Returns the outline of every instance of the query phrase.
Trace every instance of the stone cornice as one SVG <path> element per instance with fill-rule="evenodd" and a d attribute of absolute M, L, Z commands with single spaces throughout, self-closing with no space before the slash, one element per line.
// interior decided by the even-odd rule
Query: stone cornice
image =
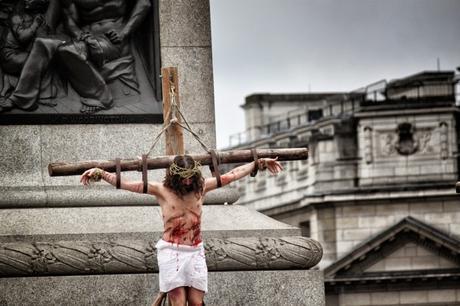
<path fill-rule="evenodd" d="M 155 197 L 149 195 L 139 194 L 134 194 L 130 192 L 117 190 L 111 186 L 93 186 L 89 188 L 85 188 L 82 186 L 13 186 L 15 187 L 0 186 L 0 208 L 23 208 L 46 207 L 84 207 L 128 205 L 157 205 L 157 201 Z M 237 201 L 239 197 L 238 191 L 232 187 L 223 187 L 207 194 L 203 204 L 216 204 L 233 203 Z"/>
<path fill-rule="evenodd" d="M 272 216 L 308 208 L 323 207 L 334 205 L 357 204 L 368 204 L 372 201 L 386 201 L 389 199 L 412 199 L 422 196 L 426 198 L 458 199 L 459 195 L 453 192 L 455 187 L 453 183 L 445 183 L 441 189 L 424 188 L 420 186 L 411 190 L 404 190 L 403 186 L 394 186 L 394 188 L 376 187 L 371 190 L 357 189 L 346 192 L 340 192 L 324 194 L 304 194 L 304 196 L 288 203 L 284 203 L 278 206 L 269 207 L 259 210 L 267 215 Z M 279 195 L 278 194 L 265 197 L 268 198 Z"/>

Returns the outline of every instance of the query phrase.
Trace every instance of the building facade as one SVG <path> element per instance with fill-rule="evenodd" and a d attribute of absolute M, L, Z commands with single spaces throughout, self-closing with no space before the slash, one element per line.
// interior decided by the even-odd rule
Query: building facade
<path fill-rule="evenodd" d="M 238 203 L 258 210 L 278 220 L 300 227 L 304 234 L 320 241 L 324 250 L 324 257 L 318 268 L 324 269 L 327 305 L 423 305 L 427 306 L 460 305 L 460 202 L 454 188 L 459 176 L 458 150 L 459 146 L 459 109 L 454 88 L 458 85 L 453 71 L 424 72 L 389 82 L 378 82 L 353 92 L 285 95 L 256 94 L 248 97 L 244 106 L 247 130 L 243 136 L 234 137 L 232 149 L 252 148 L 309 147 L 309 160 L 284 163 L 286 170 L 276 177 L 260 172 L 258 179 L 248 178 L 238 183 L 241 198 Z"/>

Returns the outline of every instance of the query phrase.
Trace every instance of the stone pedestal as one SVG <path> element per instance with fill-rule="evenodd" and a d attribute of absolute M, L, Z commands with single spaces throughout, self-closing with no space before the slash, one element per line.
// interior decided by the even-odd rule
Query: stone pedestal
<path fill-rule="evenodd" d="M 163 127 L 158 124 L 95 124 L 91 125 L 10 125 L 0 127 L 0 305 L 149 305 L 158 289 L 154 246 L 163 231 L 161 215 L 153 197 L 119 191 L 101 182 L 86 189 L 80 185 L 78 177 L 50 178 L 46 167 L 52 162 L 63 161 L 70 162 L 99 159 L 132 158 L 147 152 L 154 138 Z M 236 202 L 238 195 L 235 189 L 225 188 L 208 195 L 203 212 L 203 234 L 210 259 L 209 293 L 206 298 L 208 305 L 324 305 L 324 293 L 321 272 L 308 270 L 320 260 L 322 251 L 317 242 L 301 237 L 298 229 L 279 222 L 243 207 L 222 204 Z M 165 1 L 159 0 L 161 66 L 177 66 L 179 71 L 181 103 L 190 125 L 209 147 L 215 147 L 215 134 L 209 6 L 208 0 Z M 185 133 L 185 146 L 188 153 L 201 152 L 201 147 Z M 164 171 L 149 171 L 149 180 L 162 180 Z M 140 180 L 140 173 L 122 173 L 125 179 Z M 152 155 L 163 155 L 165 145 L 160 141 Z M 238 262 L 238 251 L 252 259 L 247 262 Z"/>

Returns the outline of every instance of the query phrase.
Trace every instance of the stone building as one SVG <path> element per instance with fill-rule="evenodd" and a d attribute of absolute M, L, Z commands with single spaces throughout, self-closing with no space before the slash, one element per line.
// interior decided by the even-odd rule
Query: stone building
<path fill-rule="evenodd" d="M 352 92 L 343 93 L 297 94 L 255 94 L 247 97 L 243 108 L 245 112 L 247 131 L 235 138 L 240 141 L 231 148 L 309 147 L 309 160 L 284 163 L 286 170 L 276 177 L 262 173 L 257 179 L 251 178 L 240 182 L 238 188 L 242 195 L 238 203 L 258 210 L 275 219 L 300 227 L 303 233 L 320 241 L 324 249 L 324 256 L 319 266 L 325 273 L 327 305 L 440 305 L 460 305 L 460 205 L 454 188 L 459 176 L 458 150 L 459 128 L 459 110 L 454 89 L 457 84 L 452 70 L 420 73 L 388 82 L 378 82 Z"/>

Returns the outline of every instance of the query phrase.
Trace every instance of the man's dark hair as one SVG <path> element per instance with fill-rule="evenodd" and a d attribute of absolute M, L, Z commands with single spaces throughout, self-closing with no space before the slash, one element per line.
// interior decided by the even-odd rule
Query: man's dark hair
<path fill-rule="evenodd" d="M 199 169 L 199 166 L 191 156 L 187 155 L 179 155 L 174 158 L 172 166 L 166 170 L 166 175 L 162 185 L 170 189 L 181 198 L 189 193 L 193 192 L 197 195 L 202 195 L 204 188 L 204 180 Z M 187 185 L 183 185 L 183 180 L 188 177 L 191 180 L 191 184 Z"/>

